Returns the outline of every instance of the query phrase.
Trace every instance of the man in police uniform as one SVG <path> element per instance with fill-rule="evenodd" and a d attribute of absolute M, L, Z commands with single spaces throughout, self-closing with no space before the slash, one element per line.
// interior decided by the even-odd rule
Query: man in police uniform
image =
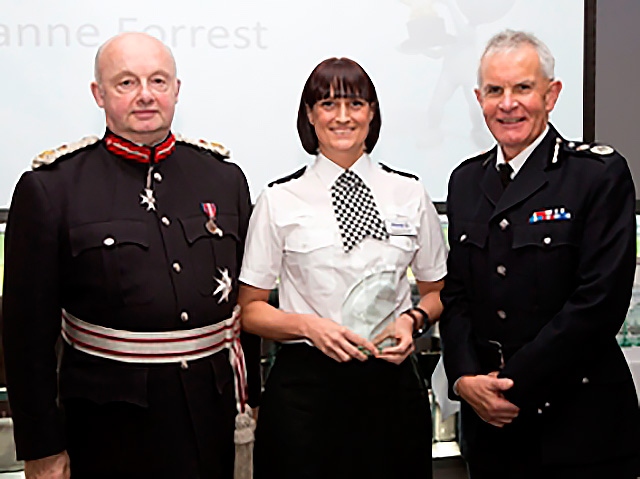
<path fill-rule="evenodd" d="M 157 39 L 141 33 L 125 33 L 108 40 L 98 51 L 92 92 L 99 107 L 105 110 L 107 130 L 103 138 L 89 138 L 40 155 L 34 162 L 37 171 L 25 173 L 16 187 L 7 224 L 4 296 L 6 366 L 18 457 L 25 460 L 26 478 L 69 478 L 69 469 L 76 478 L 230 478 L 233 470 L 233 436 L 236 401 L 230 356 L 241 369 L 237 340 L 237 281 L 250 210 L 250 197 L 245 177 L 237 166 L 225 161 L 229 153 L 221 145 L 176 137 L 170 129 L 180 85 L 171 51 Z M 250 373 L 257 379 L 258 355 L 256 338 L 252 338 L 247 356 Z M 61 334 L 62 321 L 63 352 L 57 376 L 56 343 Z"/>
<path fill-rule="evenodd" d="M 506 30 L 491 39 L 481 59 L 476 94 L 488 126 L 498 144 L 493 150 L 463 162 L 451 175 L 447 200 L 450 249 L 447 275 L 442 296 L 445 310 L 441 323 L 444 359 L 452 396 L 462 400 L 462 445 L 472 478 L 581 477 L 636 478 L 640 425 L 638 402 L 629 368 L 615 339 L 628 309 L 636 262 L 635 194 L 631 176 L 624 158 L 607 145 L 579 144 L 565 140 L 547 121 L 562 87 L 553 74 L 554 60 L 547 47 L 533 35 Z"/>

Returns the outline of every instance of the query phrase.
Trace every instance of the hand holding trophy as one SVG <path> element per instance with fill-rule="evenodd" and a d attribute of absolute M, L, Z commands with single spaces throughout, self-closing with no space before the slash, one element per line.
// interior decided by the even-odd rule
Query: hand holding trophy
<path fill-rule="evenodd" d="M 396 304 L 397 272 L 392 270 L 369 273 L 353 285 L 347 294 L 342 306 L 342 324 L 360 336 L 372 340 L 382 332 L 393 320 L 395 316 Z M 379 349 L 389 346 L 394 346 L 395 342 L 391 337 L 378 344 Z"/>

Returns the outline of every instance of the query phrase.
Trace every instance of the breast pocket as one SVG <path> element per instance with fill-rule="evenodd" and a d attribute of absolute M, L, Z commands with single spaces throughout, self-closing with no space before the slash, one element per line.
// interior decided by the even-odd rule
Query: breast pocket
<path fill-rule="evenodd" d="M 235 282 L 237 277 L 240 239 L 239 234 L 239 219 L 237 215 L 219 214 L 215 221 L 222 235 L 213 234 L 206 229 L 202 215 L 179 219 L 188 245 L 190 268 L 194 275 L 198 290 L 204 295 L 211 295 L 215 277 L 220 275 L 218 268 L 227 270 L 231 279 Z"/>
<path fill-rule="evenodd" d="M 482 302 L 488 297 L 489 292 L 486 277 L 488 259 L 487 248 L 489 228 L 487 223 L 480 223 L 457 221 L 449 224 L 448 235 L 451 247 L 449 259 L 450 268 L 455 270 L 457 274 L 463 278 L 469 295 L 477 301 Z"/>
<path fill-rule="evenodd" d="M 535 283 L 540 302 L 548 305 L 557 301 L 563 301 L 575 284 L 575 274 L 577 266 L 580 233 L 578 224 L 570 221 L 550 221 L 534 224 L 519 225 L 514 227 L 513 248 L 517 262 L 520 266 L 521 273 L 526 273 Z"/>
<path fill-rule="evenodd" d="M 399 269 L 405 269 L 410 263 L 414 256 L 417 249 L 417 235 L 390 235 L 388 241 L 390 248 L 384 248 L 382 255 L 381 262 L 390 265 L 392 265 Z"/>
<path fill-rule="evenodd" d="M 83 282 L 79 287 L 90 289 L 93 295 L 102 291 L 97 296 L 106 295 L 107 302 L 114 304 L 121 302 L 125 304 L 145 304 L 153 299 L 153 288 L 149 288 L 148 279 L 142 266 L 148 258 L 149 240 L 148 224 L 133 220 L 118 220 L 74 226 L 70 230 L 70 243 L 74 269 Z M 85 272 L 90 270 L 91 274 Z"/>
<path fill-rule="evenodd" d="M 291 276 L 305 285 L 305 289 L 312 293 L 332 293 L 337 284 L 335 276 L 335 270 L 336 266 L 332 252 L 335 243 L 334 230 L 313 226 L 295 225 L 284 238 L 284 259 L 287 269 Z"/>

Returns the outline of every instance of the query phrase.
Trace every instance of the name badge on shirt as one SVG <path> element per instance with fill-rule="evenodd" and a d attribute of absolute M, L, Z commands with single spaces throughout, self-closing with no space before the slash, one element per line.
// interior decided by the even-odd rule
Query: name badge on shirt
<path fill-rule="evenodd" d="M 404 219 L 395 219 L 393 220 L 385 220 L 385 226 L 388 233 L 393 236 L 412 236 L 417 234 L 416 227 Z"/>

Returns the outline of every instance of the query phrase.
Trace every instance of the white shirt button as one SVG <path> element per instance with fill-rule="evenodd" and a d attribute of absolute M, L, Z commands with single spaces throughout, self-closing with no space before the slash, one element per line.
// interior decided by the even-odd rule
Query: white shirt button
<path fill-rule="evenodd" d="M 506 219 L 502 219 L 502 221 L 500 221 L 499 225 L 502 230 L 506 230 L 506 229 L 509 225 L 510 224 L 508 220 Z"/>
<path fill-rule="evenodd" d="M 467 235 L 466 234 L 462 234 L 459 239 L 460 242 L 464 242 L 467 238 Z"/>
<path fill-rule="evenodd" d="M 502 310 L 498 310 L 497 313 L 498 317 L 503 320 L 507 318 L 507 316 L 506 312 Z"/>
<path fill-rule="evenodd" d="M 543 413 L 542 409 L 538 408 L 537 411 L 538 414 L 543 414 Z"/>
<path fill-rule="evenodd" d="M 189 314 L 185 311 L 184 311 L 180 314 L 180 318 L 182 322 L 187 322 L 189 319 Z"/>
<path fill-rule="evenodd" d="M 103 240 L 103 244 L 106 246 L 113 246 L 115 243 L 115 239 L 112 237 L 108 237 Z"/>
<path fill-rule="evenodd" d="M 155 172 L 153 176 L 154 180 L 158 182 L 161 182 L 163 178 L 161 174 L 159 172 Z"/>
<path fill-rule="evenodd" d="M 168 217 L 164 216 L 161 219 L 162 224 L 166 226 L 169 226 L 171 223 L 170 219 Z"/>
<path fill-rule="evenodd" d="M 588 377 L 583 377 L 581 382 L 583 383 L 581 384 L 588 384 L 590 381 Z"/>
<path fill-rule="evenodd" d="M 503 265 L 498 265 L 496 269 L 497 273 L 501 276 L 506 276 L 506 267 Z"/>
<path fill-rule="evenodd" d="M 547 245 L 551 244 L 552 240 L 551 237 L 547 236 L 548 237 L 543 238 L 543 243 Z"/>
<path fill-rule="evenodd" d="M 550 407 L 550 403 L 549 402 L 545 402 L 544 407 L 546 408 Z"/>
<path fill-rule="evenodd" d="M 177 273 L 180 273 L 181 271 L 181 266 L 179 262 L 174 262 L 172 265 L 173 270 Z"/>

